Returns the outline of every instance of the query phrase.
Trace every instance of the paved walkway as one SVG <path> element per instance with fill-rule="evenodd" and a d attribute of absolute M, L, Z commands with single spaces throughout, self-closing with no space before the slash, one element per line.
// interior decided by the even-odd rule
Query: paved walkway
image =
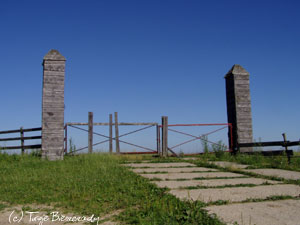
<path fill-rule="evenodd" d="M 299 211 L 300 205 L 300 200 L 297 199 L 300 195 L 300 186 L 291 184 L 283 184 L 282 182 L 266 179 L 250 177 L 240 173 L 224 172 L 214 169 L 202 167 L 196 167 L 196 165 L 187 162 L 171 163 L 148 163 L 125 164 L 131 167 L 131 170 L 139 174 L 144 177 L 151 179 L 153 183 L 160 187 L 166 187 L 170 189 L 170 193 L 182 200 L 190 200 L 194 201 L 199 200 L 210 204 L 205 208 L 210 213 L 214 213 L 223 221 L 228 224 L 233 224 L 236 222 L 241 225 L 277 225 L 288 224 L 295 225 L 300 224 L 300 215 Z M 300 172 L 270 169 L 258 170 L 247 170 L 247 165 L 243 165 L 235 163 L 221 162 L 216 162 L 217 166 L 235 168 L 251 172 L 252 173 L 274 176 L 274 174 L 286 179 L 300 179 Z M 266 199 L 277 199 L 273 196 L 289 196 L 296 199 L 272 201 Z M 218 205 L 217 203 L 223 202 L 227 205 Z M 258 202 L 250 202 L 254 200 Z"/>

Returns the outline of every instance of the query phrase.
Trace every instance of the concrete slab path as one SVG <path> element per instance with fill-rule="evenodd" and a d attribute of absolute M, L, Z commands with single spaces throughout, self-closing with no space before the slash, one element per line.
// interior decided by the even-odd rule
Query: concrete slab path
<path fill-rule="evenodd" d="M 164 180 L 168 179 L 172 180 L 181 179 L 186 179 L 205 178 L 218 178 L 222 177 L 223 178 L 241 177 L 245 177 L 245 175 L 236 173 L 226 172 L 204 172 L 200 173 L 176 173 L 158 174 L 139 174 L 142 176 L 146 178 L 152 179 L 156 178 Z"/>
<path fill-rule="evenodd" d="M 222 172 L 216 169 L 197 167 L 194 164 L 185 162 L 174 162 L 172 163 L 139 163 L 127 164 L 127 166 L 131 166 L 131 170 L 146 178 L 152 179 L 157 178 L 161 181 L 154 180 L 150 181 L 160 187 L 167 187 L 171 189 L 170 193 L 181 199 L 186 199 L 195 201 L 199 200 L 203 202 L 210 203 L 221 201 L 228 201 L 230 204 L 222 205 L 215 205 L 204 208 L 210 212 L 216 214 L 218 218 L 229 224 L 250 225 L 279 225 L 283 224 L 294 225 L 300 224 L 300 199 L 273 201 L 266 201 L 269 197 L 276 196 L 285 196 L 300 197 L 300 185 L 286 184 L 276 181 L 245 176 L 243 173 Z M 217 161 L 212 163 L 225 168 L 229 167 L 264 175 L 273 176 L 296 180 L 300 179 L 300 172 L 275 169 L 244 169 L 249 166 L 230 162 Z M 252 184 L 257 186 L 245 187 L 223 187 L 226 185 L 241 185 L 244 184 Z M 189 189 L 184 189 L 193 186 L 202 186 L 207 188 Z M 243 202 L 252 199 L 258 199 L 263 201 L 257 202 Z M 149 168 L 140 168 L 142 167 L 151 167 Z M 199 178 L 199 180 L 194 179 Z"/>
<path fill-rule="evenodd" d="M 240 225 L 300 225 L 300 215 L 299 211 L 300 207 L 300 200 L 281 200 L 279 201 L 271 201 L 261 202 L 245 203 L 233 204 L 229 205 L 213 206 L 207 207 L 208 212 L 216 214 L 222 221 L 228 224 L 234 224 L 235 221 Z"/>
<path fill-rule="evenodd" d="M 296 180 L 300 180 L 300 172 L 294 171 L 285 170 L 279 169 L 249 169 L 244 171 L 247 171 L 252 172 L 257 174 L 269 176 L 272 176 L 285 179 Z"/>
<path fill-rule="evenodd" d="M 289 184 L 282 184 L 278 185 L 272 185 L 249 187 L 242 187 L 222 188 L 204 189 L 182 190 L 171 190 L 170 193 L 181 199 L 193 200 L 194 201 L 199 200 L 207 203 L 211 202 L 220 201 L 218 200 L 233 202 L 239 202 L 244 201 L 250 199 L 265 199 L 272 196 L 291 196 L 296 197 L 300 196 L 300 186 Z"/>
<path fill-rule="evenodd" d="M 180 168 L 151 168 L 137 169 L 133 169 L 131 170 L 137 173 L 151 173 L 160 172 L 177 173 L 194 172 L 202 172 L 219 171 L 216 169 L 201 167 L 184 167 Z"/>
<path fill-rule="evenodd" d="M 143 167 L 159 168 L 168 167 L 195 167 L 195 165 L 190 163 L 184 162 L 180 162 L 176 163 L 136 163 L 122 164 L 126 166 L 138 168 Z"/>
<path fill-rule="evenodd" d="M 162 187 L 167 187 L 171 189 L 175 189 L 193 186 L 199 186 L 212 187 L 228 185 L 252 184 L 256 185 L 267 184 L 277 184 L 280 182 L 276 181 L 269 180 L 257 178 L 236 178 L 234 179 L 217 179 L 201 180 L 197 180 L 177 181 L 153 181 L 157 186 Z"/>

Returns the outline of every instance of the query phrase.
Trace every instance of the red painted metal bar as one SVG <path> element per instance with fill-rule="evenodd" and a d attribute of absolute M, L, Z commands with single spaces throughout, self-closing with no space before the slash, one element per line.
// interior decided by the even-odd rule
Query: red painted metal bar
<path fill-rule="evenodd" d="M 194 136 L 195 138 L 189 140 L 176 145 L 169 149 L 173 149 L 176 148 L 180 146 L 188 143 L 199 139 L 202 140 L 203 140 L 212 144 L 218 145 L 221 146 L 220 144 L 207 140 L 206 140 L 200 137 L 204 137 L 205 135 L 204 133 L 202 136 L 198 137 Z M 221 129 L 227 128 L 225 127 Z M 188 135 L 191 136 L 193 135 Z M 221 130 L 220 128 L 219 130 Z"/>
<path fill-rule="evenodd" d="M 155 152 L 122 152 L 119 154 L 125 154 L 123 155 L 130 154 L 157 154 L 156 150 Z"/>
<path fill-rule="evenodd" d="M 179 126 L 228 126 L 231 124 L 229 123 L 210 123 L 208 124 L 169 124 L 168 127 Z M 162 127 L 162 125 L 159 125 L 159 127 Z"/>
<path fill-rule="evenodd" d="M 178 133 L 186 135 L 191 137 L 195 137 L 194 138 L 189 140 L 176 145 L 170 148 L 171 149 L 173 149 L 187 143 L 194 141 L 198 139 L 205 140 L 201 137 L 203 137 L 216 132 L 226 128 L 227 126 L 220 128 L 211 132 L 204 134 L 198 137 L 193 135 L 192 135 L 182 132 L 171 129 L 168 129 L 168 130 Z M 204 140 L 207 142 L 221 146 L 220 144 L 212 142 L 213 141 Z"/>
<path fill-rule="evenodd" d="M 171 129 L 167 129 L 173 132 L 179 133 L 187 136 L 194 137 L 200 139 L 201 139 L 201 137 L 210 135 L 211 134 L 215 133 L 223 129 L 227 128 L 227 126 L 220 128 L 216 130 L 210 132 L 199 136 L 199 137 L 183 132 Z"/>

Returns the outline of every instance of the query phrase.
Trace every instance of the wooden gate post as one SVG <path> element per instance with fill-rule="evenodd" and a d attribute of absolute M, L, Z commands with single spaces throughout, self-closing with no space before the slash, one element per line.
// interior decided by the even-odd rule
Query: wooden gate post
<path fill-rule="evenodd" d="M 113 139 L 112 137 L 113 133 L 113 129 L 112 129 L 113 127 L 112 122 L 113 124 L 112 114 L 109 114 L 109 152 L 112 153 L 113 151 Z"/>
<path fill-rule="evenodd" d="M 162 119 L 162 156 L 164 157 L 168 156 L 168 118 L 167 116 L 163 116 Z"/>
<path fill-rule="evenodd" d="M 234 65 L 226 75 L 225 77 L 226 81 L 226 89 L 227 111 L 228 123 L 232 123 L 232 139 L 230 134 L 229 137 L 229 145 L 233 147 L 234 152 L 239 150 L 242 152 L 248 152 L 253 150 L 252 147 L 243 148 L 239 149 L 238 146 L 239 143 L 249 143 L 253 142 L 252 122 L 251 105 L 250 93 L 249 82 L 249 74 L 242 66 L 238 65 Z"/>
<path fill-rule="evenodd" d="M 20 130 L 21 144 L 21 151 L 22 155 L 23 155 L 25 151 L 24 146 L 24 134 L 23 127 L 21 127 Z"/>
<path fill-rule="evenodd" d="M 43 60 L 43 85 L 42 108 L 42 158 L 50 160 L 56 160 L 63 159 L 64 145 L 64 90 L 65 68 L 65 57 L 60 54 L 57 50 L 50 50 L 45 56 Z"/>
<path fill-rule="evenodd" d="M 160 155 L 161 155 L 161 151 L 160 138 L 160 126 L 158 125 L 156 125 L 156 131 L 157 139 L 156 137 L 157 141 L 157 154 Z"/>
<path fill-rule="evenodd" d="M 88 153 L 92 153 L 93 151 L 93 112 L 89 112 L 88 115 Z"/>
<path fill-rule="evenodd" d="M 119 140 L 119 136 L 118 121 L 118 113 L 116 112 L 114 113 L 115 117 L 115 132 L 116 148 L 116 153 L 119 154 L 120 154 L 120 149 Z"/>

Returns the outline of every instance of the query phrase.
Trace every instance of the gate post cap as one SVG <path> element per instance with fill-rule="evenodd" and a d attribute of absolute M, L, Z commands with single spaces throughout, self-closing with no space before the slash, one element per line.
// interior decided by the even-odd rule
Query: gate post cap
<path fill-rule="evenodd" d="M 246 71 L 242 66 L 238 64 L 234 64 L 233 66 L 228 72 L 225 76 L 225 78 L 229 77 L 231 75 L 248 75 L 249 77 L 249 72 Z"/>
<path fill-rule="evenodd" d="M 44 56 L 43 60 L 45 61 L 46 60 L 63 61 L 66 61 L 65 57 L 60 54 L 58 50 L 52 49 Z"/>

